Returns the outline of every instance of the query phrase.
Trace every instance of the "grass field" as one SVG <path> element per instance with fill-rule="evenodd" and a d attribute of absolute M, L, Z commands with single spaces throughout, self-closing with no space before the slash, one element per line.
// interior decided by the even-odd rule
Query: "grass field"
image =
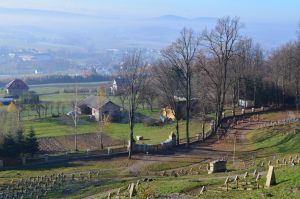
<path fill-rule="evenodd" d="M 216 198 L 232 198 L 237 199 L 241 198 L 252 199 L 259 199 L 263 197 L 261 193 L 266 192 L 271 194 L 272 198 L 279 199 L 285 198 L 290 199 L 296 199 L 300 198 L 300 191 L 296 192 L 290 191 L 296 186 L 300 186 L 300 164 L 293 166 L 280 166 L 275 168 L 276 180 L 277 184 L 267 189 L 256 189 L 251 191 L 234 189 L 227 191 L 221 189 L 227 176 L 243 175 L 247 171 L 251 174 L 256 168 L 260 172 L 266 172 L 268 167 L 266 164 L 264 167 L 259 166 L 261 161 L 273 160 L 273 155 L 278 153 L 281 160 L 283 156 L 287 158 L 292 155 L 293 157 L 300 152 L 299 134 L 293 134 L 294 125 L 289 126 L 279 126 L 271 128 L 265 128 L 253 130 L 249 133 L 248 137 L 252 146 L 250 153 L 264 154 L 264 157 L 257 157 L 256 161 L 257 165 L 251 165 L 246 169 L 233 167 L 231 161 L 228 162 L 227 167 L 229 171 L 225 173 L 219 173 L 208 175 L 205 168 L 206 162 L 200 163 L 200 159 L 191 156 L 171 159 L 171 157 L 163 161 L 153 161 L 149 164 L 145 160 L 143 165 L 140 165 L 139 159 L 128 160 L 124 157 L 98 161 L 76 161 L 49 166 L 23 170 L 0 171 L 0 184 L 6 183 L 10 183 L 11 179 L 15 180 L 32 176 L 57 174 L 62 172 L 69 175 L 75 173 L 77 177 L 80 173 L 85 173 L 92 170 L 100 171 L 100 175 L 101 183 L 87 182 L 78 182 L 61 187 L 56 190 L 49 193 L 49 198 L 70 198 L 74 199 L 81 198 L 98 193 L 103 193 L 94 198 L 107 198 L 107 193 L 113 190 L 117 191 L 118 187 L 127 187 L 129 183 L 142 179 L 144 177 L 129 173 L 130 168 L 136 168 L 136 164 L 142 167 L 142 172 L 155 172 L 178 168 L 188 170 L 191 165 L 196 171 L 201 163 L 203 169 L 197 174 L 190 174 L 176 177 L 155 175 L 154 177 L 155 181 L 142 183 L 140 186 L 145 188 L 149 193 L 153 193 L 157 197 L 163 196 L 176 197 L 172 194 L 181 194 L 188 195 L 192 198 L 203 198 L 207 199 Z M 207 190 L 204 194 L 200 194 L 200 190 L 202 186 L 206 186 Z M 142 198 L 142 187 L 135 198 L 138 199 Z M 261 185 L 265 183 L 265 174 L 263 174 Z M 126 126 L 112 127 L 113 128 L 122 129 Z M 66 190 L 72 190 L 67 195 Z M 199 124 L 193 124 L 195 128 Z M 115 132 L 122 131 L 117 129 Z"/>
<path fill-rule="evenodd" d="M 22 112 L 24 128 L 26 131 L 33 127 L 38 137 L 62 136 L 67 135 L 73 135 L 75 132 L 73 126 L 72 118 L 65 116 L 58 118 L 52 118 L 50 112 L 50 106 L 48 109 L 48 116 L 40 118 L 38 118 L 37 113 L 29 109 Z M 75 93 L 64 93 L 62 89 L 70 88 L 74 88 L 74 84 L 46 84 L 44 85 L 31 85 L 29 89 L 38 93 L 43 93 L 60 92 L 53 94 L 41 95 L 39 99 L 43 102 L 48 102 L 52 104 L 52 111 L 55 115 L 57 111 L 57 106 L 60 102 L 64 107 L 64 113 L 70 112 L 73 108 L 72 103 L 75 99 Z M 144 136 L 145 140 L 140 142 L 155 144 L 157 144 L 167 139 L 170 133 L 175 130 L 175 124 L 169 124 L 162 126 L 156 126 L 152 127 L 146 126 L 141 123 L 135 124 L 134 134 Z M 129 130 L 128 124 L 111 123 L 105 133 L 115 139 L 121 140 L 125 140 L 128 138 Z M 79 123 L 77 131 L 80 134 L 97 132 L 97 122 L 90 122 L 83 119 L 78 122 Z M 159 115 L 160 109 L 156 108 L 151 112 L 146 106 L 146 108 L 139 107 L 138 112 L 151 118 L 159 119 Z M 201 123 L 195 120 L 192 120 L 190 128 L 190 136 L 192 137 L 199 133 L 201 127 Z M 85 88 L 98 88 L 103 85 L 107 85 L 111 82 L 101 82 L 99 83 L 82 83 L 78 84 L 78 87 Z M 184 121 L 180 121 L 180 138 L 185 138 Z M 92 94 L 97 94 L 95 93 L 78 93 L 77 97 L 79 101 Z M 109 99 L 118 104 L 120 104 L 119 98 L 115 96 L 109 96 Z"/>
<path fill-rule="evenodd" d="M 71 118 L 65 116 L 62 118 L 53 118 L 49 117 L 45 118 L 37 119 L 24 120 L 23 123 L 24 128 L 27 132 L 31 127 L 35 130 L 37 137 L 49 137 L 56 136 L 73 135 L 75 132 L 73 126 L 73 122 Z M 157 144 L 167 139 L 171 132 L 175 130 L 175 124 L 167 124 L 164 126 L 156 126 L 152 127 L 146 126 L 141 123 L 135 124 L 134 132 L 135 136 L 140 135 L 144 136 L 145 140 L 140 142 L 155 144 Z M 111 123 L 106 129 L 105 133 L 113 138 L 120 140 L 127 140 L 129 133 L 129 128 L 128 124 Z M 97 132 L 97 123 L 84 120 L 79 120 L 77 131 L 80 134 Z M 201 129 L 201 123 L 195 120 L 192 120 L 190 126 L 190 136 L 192 137 L 199 133 L 199 129 Z M 185 138 L 184 120 L 180 124 L 180 138 Z"/>
<path fill-rule="evenodd" d="M 280 126 L 264 128 L 256 130 L 253 131 L 248 134 L 248 138 L 252 141 L 252 145 L 254 149 L 254 150 L 266 153 L 299 153 L 300 151 L 300 127 L 298 123 L 298 125 L 294 124 L 295 125 Z"/>
<path fill-rule="evenodd" d="M 60 118 L 53 118 L 50 117 L 46 118 L 36 119 L 26 120 L 22 123 L 24 128 L 27 132 L 32 127 L 35 131 L 37 137 L 50 137 L 55 136 L 72 135 L 75 133 L 72 119 L 68 117 L 64 117 L 64 119 Z M 77 132 L 77 133 L 82 134 L 87 133 L 96 132 L 96 123 L 93 123 L 82 120 L 81 119 L 78 125 Z"/>

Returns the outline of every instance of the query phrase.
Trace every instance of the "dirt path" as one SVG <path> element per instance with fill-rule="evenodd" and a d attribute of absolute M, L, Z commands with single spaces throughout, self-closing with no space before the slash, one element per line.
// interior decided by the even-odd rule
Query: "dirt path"
<path fill-rule="evenodd" d="M 229 157 L 233 155 L 234 142 L 233 141 L 236 134 L 236 150 L 240 152 L 244 152 L 251 151 L 252 147 L 250 142 L 247 137 L 248 132 L 252 130 L 257 129 L 262 122 L 243 122 L 228 131 L 222 139 L 218 139 L 218 136 L 216 135 L 210 138 L 203 143 L 192 145 L 189 149 L 183 148 L 177 148 L 172 152 L 168 154 L 158 154 L 142 155 L 140 154 L 132 156 L 136 163 L 128 167 L 128 171 L 134 173 L 138 173 L 143 170 L 145 166 L 150 165 L 155 163 L 172 162 L 175 164 L 178 162 L 186 162 L 191 161 L 191 164 L 189 166 L 185 166 L 169 170 L 178 170 L 184 168 L 202 164 L 209 161 L 214 159 L 218 159 L 225 156 Z M 104 192 L 85 198 L 90 199 L 100 197 L 104 197 L 108 195 L 108 193 L 114 191 L 112 190 Z M 231 176 L 225 175 L 217 177 L 210 177 L 200 178 L 204 181 L 206 180 L 217 179 L 225 179 Z M 295 118 L 294 112 L 290 111 L 287 114 L 289 118 Z M 260 174 L 264 175 L 266 172 L 261 172 Z"/>

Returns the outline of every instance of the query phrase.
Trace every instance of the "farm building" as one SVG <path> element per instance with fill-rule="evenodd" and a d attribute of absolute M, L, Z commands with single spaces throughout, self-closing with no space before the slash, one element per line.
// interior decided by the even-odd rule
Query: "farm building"
<path fill-rule="evenodd" d="M 249 108 L 254 107 L 254 101 L 250 100 L 239 99 L 238 103 L 240 107 Z"/>
<path fill-rule="evenodd" d="M 115 94 L 118 92 L 118 88 L 120 91 L 120 87 L 121 88 L 124 86 L 125 82 L 125 80 L 121 78 L 117 78 L 113 80 L 113 83 L 111 88 L 111 92 L 114 94 Z"/>
<path fill-rule="evenodd" d="M 181 119 L 185 119 L 186 117 L 186 99 L 187 98 L 183 97 L 174 96 L 174 98 L 177 102 L 178 110 L 178 118 Z M 161 120 L 164 121 L 165 119 L 174 121 L 176 119 L 175 116 L 175 112 L 171 107 L 167 105 L 161 109 Z M 195 98 L 194 98 L 192 99 L 191 100 L 191 108 L 190 110 L 191 116 L 198 113 L 199 111 L 199 100 Z"/>
<path fill-rule="evenodd" d="M 114 119 L 113 117 L 116 117 L 120 114 L 120 111 L 121 107 L 114 103 L 109 100 L 104 100 L 103 102 L 99 102 L 99 98 L 96 96 L 92 95 L 86 98 L 78 104 L 78 108 L 80 113 L 83 114 L 90 115 L 94 116 L 95 120 L 98 121 L 101 115 L 104 115 L 112 117 L 112 118 L 110 119 Z"/>
<path fill-rule="evenodd" d="M 14 79 L 5 86 L 6 91 L 8 95 L 14 96 L 18 96 L 23 95 L 27 93 L 28 93 L 29 88 L 27 84 L 23 81 L 20 79 Z"/>

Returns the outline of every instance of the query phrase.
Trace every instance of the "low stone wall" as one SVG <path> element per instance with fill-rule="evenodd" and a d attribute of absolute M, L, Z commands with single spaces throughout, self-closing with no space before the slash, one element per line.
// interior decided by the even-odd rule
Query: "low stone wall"
<path fill-rule="evenodd" d="M 176 135 L 172 132 L 167 140 L 166 140 L 160 144 L 139 144 L 133 143 L 133 152 L 142 153 L 152 152 L 156 152 L 160 151 L 160 152 L 172 149 L 173 148 L 176 146 Z M 128 146 L 129 148 L 129 145 Z"/>

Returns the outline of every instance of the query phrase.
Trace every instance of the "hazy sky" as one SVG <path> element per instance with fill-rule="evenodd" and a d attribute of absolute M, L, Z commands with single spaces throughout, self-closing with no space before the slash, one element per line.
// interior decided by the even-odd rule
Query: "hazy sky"
<path fill-rule="evenodd" d="M 149 17 L 153 17 L 168 14 L 178 15 L 186 17 L 219 17 L 227 15 L 236 16 L 240 16 L 242 20 L 256 22 L 272 22 L 276 23 L 280 22 L 289 23 L 294 23 L 300 20 L 300 11 L 299 13 L 300 4 L 300 0 L 0 0 L 0 7 L 17 8 L 28 8 L 67 11 L 98 15 L 127 16 Z"/>

